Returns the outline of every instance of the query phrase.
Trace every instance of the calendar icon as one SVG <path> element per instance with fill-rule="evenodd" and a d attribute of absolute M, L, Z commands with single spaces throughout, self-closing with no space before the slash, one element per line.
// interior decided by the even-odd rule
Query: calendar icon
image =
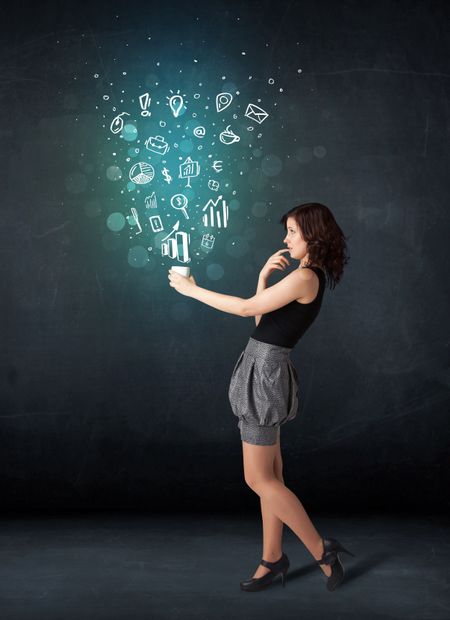
<path fill-rule="evenodd" d="M 214 245 L 215 237 L 211 234 L 204 234 L 202 238 L 201 246 L 207 249 L 212 249 Z"/>

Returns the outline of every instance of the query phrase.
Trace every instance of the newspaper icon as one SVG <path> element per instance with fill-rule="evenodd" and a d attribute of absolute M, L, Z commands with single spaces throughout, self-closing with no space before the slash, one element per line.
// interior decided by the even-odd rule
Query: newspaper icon
<path fill-rule="evenodd" d="M 250 119 L 255 121 L 260 124 L 268 117 L 268 113 L 261 108 L 255 104 L 249 103 L 244 116 Z"/>

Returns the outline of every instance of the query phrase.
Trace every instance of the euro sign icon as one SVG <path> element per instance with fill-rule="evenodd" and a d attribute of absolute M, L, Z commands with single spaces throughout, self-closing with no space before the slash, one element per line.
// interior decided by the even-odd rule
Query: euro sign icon
<path fill-rule="evenodd" d="M 218 161 L 214 161 L 212 167 L 213 168 L 215 172 L 221 172 L 223 168 L 222 164 L 224 163 L 220 160 L 216 160 Z"/>

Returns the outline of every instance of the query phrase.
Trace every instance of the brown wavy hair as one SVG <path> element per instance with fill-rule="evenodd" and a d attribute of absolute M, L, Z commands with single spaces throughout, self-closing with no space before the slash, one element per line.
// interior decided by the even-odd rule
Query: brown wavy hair
<path fill-rule="evenodd" d="M 349 261 L 347 254 L 346 238 L 329 208 L 321 203 L 312 202 L 303 204 L 293 208 L 281 217 L 280 222 L 287 232 L 287 217 L 293 217 L 297 223 L 307 244 L 307 249 L 309 256 L 309 265 L 313 263 L 322 266 L 325 271 L 329 288 L 333 290 L 342 278 L 344 267 Z"/>

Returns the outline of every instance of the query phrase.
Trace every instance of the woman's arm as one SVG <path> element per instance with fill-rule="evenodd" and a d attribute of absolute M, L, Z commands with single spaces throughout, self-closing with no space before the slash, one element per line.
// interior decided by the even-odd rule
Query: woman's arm
<path fill-rule="evenodd" d="M 216 309 L 243 317 L 256 316 L 264 314 L 282 307 L 294 300 L 310 293 L 310 278 L 317 278 L 315 273 L 307 269 L 301 269 L 292 272 L 276 284 L 258 292 L 251 298 L 247 299 L 219 293 L 199 287 L 192 276 L 188 278 L 175 272 L 169 271 L 170 286 L 174 287 L 180 293 L 198 300 Z"/>
<path fill-rule="evenodd" d="M 258 279 L 258 283 L 256 293 L 257 294 L 259 293 L 267 287 L 267 278 L 266 278 L 260 274 Z M 262 315 L 255 315 L 255 319 L 256 327 L 259 323 Z"/>
<path fill-rule="evenodd" d="M 243 317 L 262 315 L 282 307 L 294 300 L 310 293 L 311 278 L 317 278 L 315 273 L 307 269 L 293 271 L 279 282 L 258 292 L 252 297 L 248 299 L 213 292 L 195 285 L 190 285 L 185 294 L 219 310 Z M 183 276 L 175 274 L 175 279 L 182 280 Z"/>
<path fill-rule="evenodd" d="M 242 298 L 219 293 L 202 288 L 197 285 L 189 289 L 187 295 L 212 307 L 221 311 L 237 315 L 242 317 L 247 315 L 243 313 L 247 300 Z"/>

